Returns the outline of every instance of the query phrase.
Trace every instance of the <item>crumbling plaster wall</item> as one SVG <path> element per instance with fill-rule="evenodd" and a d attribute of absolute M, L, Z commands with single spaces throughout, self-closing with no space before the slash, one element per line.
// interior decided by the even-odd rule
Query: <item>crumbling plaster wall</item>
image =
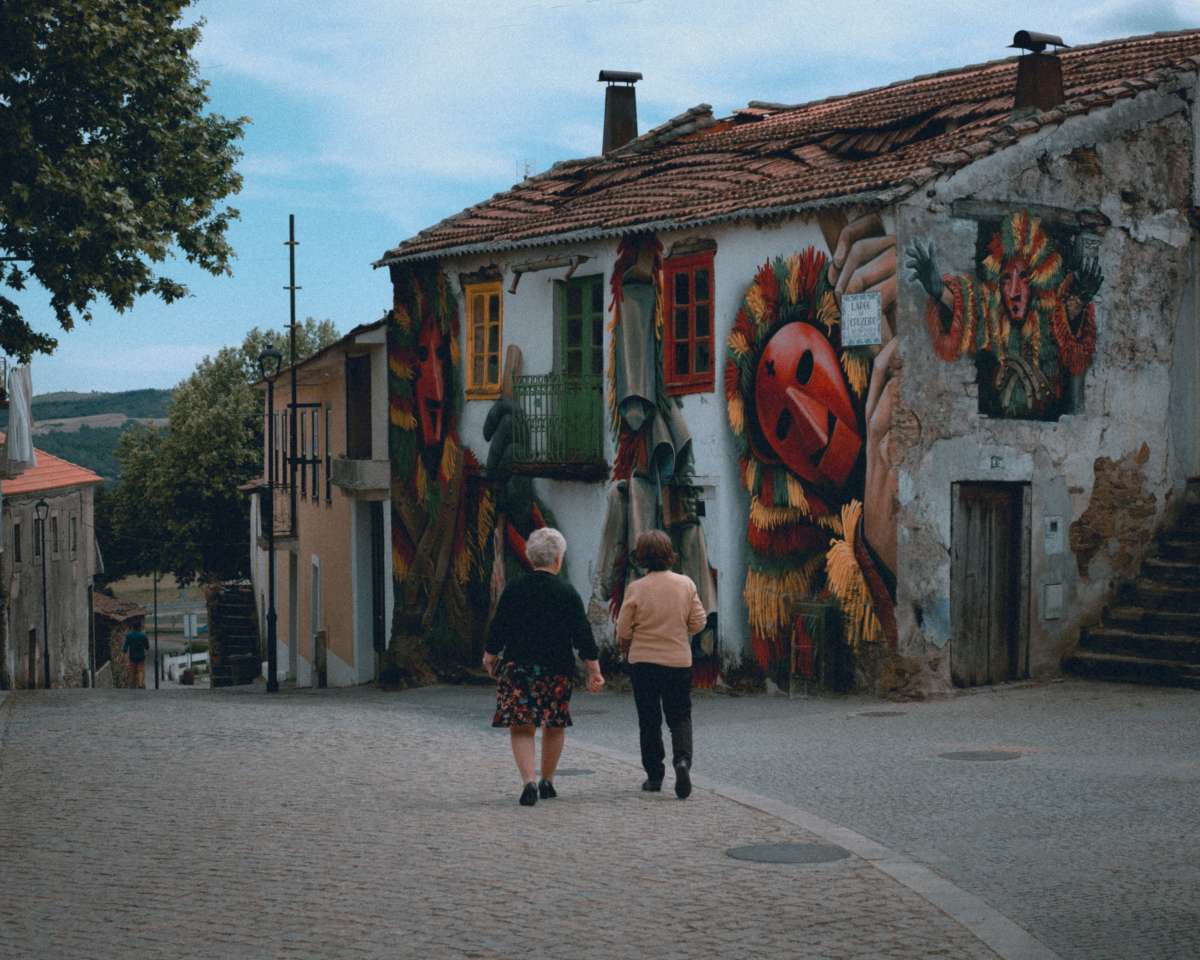
<path fill-rule="evenodd" d="M 905 269 L 901 278 L 898 329 L 903 338 L 902 422 L 908 443 L 900 477 L 898 503 L 900 577 L 897 604 L 901 654 L 927 658 L 942 683 L 949 683 L 951 535 L 951 484 L 957 481 L 1021 482 L 1031 484 L 1030 671 L 1034 677 L 1054 674 L 1082 624 L 1095 620 L 1116 579 L 1133 572 L 1141 555 L 1131 556 L 1130 543 L 1146 544 L 1183 475 L 1166 415 L 1171 403 L 1175 330 L 1182 308 L 1191 309 L 1191 229 L 1186 215 L 1192 199 L 1193 143 L 1190 83 L 1177 93 L 1150 92 L 1051 128 L 937 181 L 897 207 L 898 241 L 902 252 L 915 240 L 933 242 L 941 274 L 974 274 L 977 221 L 964 215 L 963 201 L 1001 205 L 1010 211 L 1033 206 L 1057 209 L 1066 220 L 1083 211 L 1095 214 L 1096 227 L 1084 231 L 1105 274 L 1097 304 L 1098 348 L 1085 380 L 1082 410 L 1055 423 L 987 418 L 978 412 L 975 364 L 967 358 L 949 364 L 935 356 L 926 327 L 924 292 Z M 1047 552 L 1045 523 L 1056 516 L 1068 530 L 1089 511 L 1101 457 L 1123 465 L 1119 489 L 1128 495 L 1131 475 L 1153 509 L 1144 512 L 1133 529 L 1111 519 L 1128 504 L 1114 496 L 1091 515 L 1101 543 L 1081 572 L 1064 529 L 1062 553 Z M 1063 584 L 1062 617 L 1046 620 L 1042 593 L 1046 584 Z M 1105 524 L 1122 535 L 1104 537 Z"/>

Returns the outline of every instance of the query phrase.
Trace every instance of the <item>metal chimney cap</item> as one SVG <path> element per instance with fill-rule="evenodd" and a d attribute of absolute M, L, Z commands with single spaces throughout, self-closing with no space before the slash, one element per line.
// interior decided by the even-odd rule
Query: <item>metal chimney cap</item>
<path fill-rule="evenodd" d="M 1021 49 L 1037 53 L 1043 52 L 1047 47 L 1052 45 L 1062 48 L 1070 47 L 1058 36 L 1026 30 L 1019 30 L 1014 35 L 1010 49 Z"/>
<path fill-rule="evenodd" d="M 642 73 L 629 71 L 601 70 L 598 77 L 598 82 L 623 83 L 633 84 L 644 77 Z"/>

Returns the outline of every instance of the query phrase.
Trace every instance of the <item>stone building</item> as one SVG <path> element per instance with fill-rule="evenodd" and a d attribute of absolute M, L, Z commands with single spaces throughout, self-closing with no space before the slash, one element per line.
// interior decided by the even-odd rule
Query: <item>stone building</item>
<path fill-rule="evenodd" d="M 779 679 L 828 667 L 840 638 L 855 654 L 858 683 L 881 691 L 966 685 L 1052 675 L 1182 507 L 1188 477 L 1199 474 L 1200 344 L 1196 329 L 1196 109 L 1200 30 L 1065 48 L 1057 38 L 1020 32 L 1021 55 L 794 107 L 757 100 L 723 118 L 703 104 L 637 137 L 634 74 L 609 73 L 603 154 L 562 163 L 423 231 L 381 256 L 394 286 L 388 332 L 395 655 L 418 642 L 435 658 L 473 658 L 498 578 L 520 567 L 529 528 L 553 521 L 568 537 L 568 578 L 588 598 L 600 634 L 634 570 L 628 550 L 640 529 L 665 527 L 710 610 L 709 628 L 694 641 L 698 682 L 710 682 L 745 656 Z"/>
<path fill-rule="evenodd" d="M 97 561 L 94 533 L 93 495 L 102 478 L 92 471 L 36 449 L 37 466 L 0 484 L 4 549 L 0 556 L 0 680 L 6 686 L 20 688 L 42 687 L 45 682 L 45 636 L 49 636 L 49 673 L 51 686 L 79 686 L 85 684 L 95 666 L 91 641 L 91 589 Z M 38 503 L 45 503 L 45 521 L 38 519 Z M 43 584 L 46 601 L 43 611 Z"/>

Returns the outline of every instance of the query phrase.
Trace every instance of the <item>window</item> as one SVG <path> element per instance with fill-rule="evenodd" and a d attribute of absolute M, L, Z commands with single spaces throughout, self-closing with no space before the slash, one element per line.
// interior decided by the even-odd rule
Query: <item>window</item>
<path fill-rule="evenodd" d="M 33 541 L 33 555 L 35 559 L 41 557 L 42 553 L 42 546 L 44 537 L 43 522 L 41 519 L 34 518 Z"/>
<path fill-rule="evenodd" d="M 666 319 L 664 345 L 664 381 L 667 392 L 672 395 L 714 391 L 713 330 L 713 256 L 711 251 L 667 260 L 663 264 L 663 279 Z"/>
<path fill-rule="evenodd" d="M 20 523 L 14 523 L 12 529 L 13 563 L 22 563 L 22 529 Z"/>
<path fill-rule="evenodd" d="M 324 457 L 325 475 L 325 497 L 326 503 L 332 503 L 332 446 L 331 429 L 333 409 L 328 405 L 325 409 L 325 453 Z"/>
<path fill-rule="evenodd" d="M 474 398 L 493 398 L 499 396 L 501 371 L 500 358 L 502 335 L 502 290 L 499 281 L 466 286 L 466 295 L 468 316 L 467 345 L 467 396 Z"/>
<path fill-rule="evenodd" d="M 71 559 L 75 559 L 77 555 L 78 543 L 78 516 L 71 513 L 69 521 L 69 549 Z"/>
<path fill-rule="evenodd" d="M 55 557 L 59 556 L 59 528 L 57 516 L 50 516 L 50 543 L 51 555 Z"/>

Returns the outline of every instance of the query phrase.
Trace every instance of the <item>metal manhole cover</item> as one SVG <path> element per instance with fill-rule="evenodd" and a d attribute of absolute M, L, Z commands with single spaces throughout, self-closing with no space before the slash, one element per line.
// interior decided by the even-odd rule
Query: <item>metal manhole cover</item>
<path fill-rule="evenodd" d="M 742 846 L 726 850 L 726 855 L 735 859 L 764 863 L 789 864 L 816 864 L 832 862 L 850 857 L 849 851 L 836 845 L 819 843 L 777 843 Z"/>
<path fill-rule="evenodd" d="M 1021 757 L 1021 753 L 1013 751 L 995 750 L 981 750 L 977 751 L 958 751 L 939 754 L 940 758 L 953 760 L 976 761 L 982 762 L 1014 760 Z"/>
<path fill-rule="evenodd" d="M 856 716 L 873 718 L 878 717 L 894 717 L 906 715 L 906 711 L 899 711 L 880 710 L 876 711 L 866 711 L 856 714 Z"/>
<path fill-rule="evenodd" d="M 573 776 L 590 775 L 594 773 L 594 770 L 583 768 L 564 768 L 556 771 L 556 776 L 560 777 L 565 776 Z"/>

